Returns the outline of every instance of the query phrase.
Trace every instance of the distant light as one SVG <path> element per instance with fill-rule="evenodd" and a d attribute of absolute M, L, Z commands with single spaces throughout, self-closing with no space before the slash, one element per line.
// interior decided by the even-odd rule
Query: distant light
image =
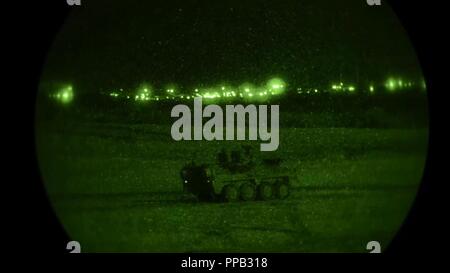
<path fill-rule="evenodd" d="M 148 84 L 144 83 L 145 84 L 141 84 L 141 86 L 137 89 L 136 93 L 135 98 L 136 101 L 140 100 L 141 101 L 149 101 L 151 97 L 151 88 Z"/>
<path fill-rule="evenodd" d="M 340 91 L 344 89 L 344 84 L 341 82 L 337 84 L 333 84 L 332 87 L 332 89 L 336 91 Z"/>
<path fill-rule="evenodd" d="M 285 90 L 286 85 L 284 81 L 282 79 L 278 78 L 271 78 L 267 83 L 267 87 L 271 92 L 274 95 L 283 93 Z"/>
<path fill-rule="evenodd" d="M 390 78 L 386 81 L 385 85 L 386 89 L 393 92 L 394 91 L 396 90 L 397 86 L 397 81 L 395 79 L 391 78 Z"/>
<path fill-rule="evenodd" d="M 73 88 L 71 85 L 68 85 L 57 91 L 57 93 L 53 96 L 62 103 L 65 104 L 71 103 L 74 97 Z"/>
<path fill-rule="evenodd" d="M 243 94 L 242 96 L 246 96 L 254 90 L 257 88 L 252 84 L 248 82 L 246 82 L 242 84 L 238 87 L 239 92 Z"/>
<path fill-rule="evenodd" d="M 210 90 L 204 93 L 203 96 L 203 97 L 207 99 L 211 99 L 220 98 L 221 96 L 217 91 L 216 93 L 215 89 L 210 89 Z"/>

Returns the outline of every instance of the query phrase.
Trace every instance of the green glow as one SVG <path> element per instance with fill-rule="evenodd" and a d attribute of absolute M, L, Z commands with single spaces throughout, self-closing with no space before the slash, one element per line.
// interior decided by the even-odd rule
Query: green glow
<path fill-rule="evenodd" d="M 210 100 L 212 99 L 216 99 L 221 97 L 221 94 L 214 88 L 208 88 L 210 89 L 206 89 L 205 91 L 202 95 L 202 97 Z"/>
<path fill-rule="evenodd" d="M 242 97 L 251 97 L 248 95 L 256 89 L 254 85 L 250 83 L 246 82 L 246 83 L 241 84 L 238 89 L 239 91 L 239 96 Z"/>
<path fill-rule="evenodd" d="M 149 101 L 151 97 L 152 90 L 150 86 L 149 85 L 144 83 L 145 84 L 141 84 L 141 86 L 137 89 L 135 97 L 136 102 L 137 101 Z"/>
<path fill-rule="evenodd" d="M 167 85 L 165 90 L 167 94 L 173 95 L 174 94 L 175 94 L 177 89 L 175 84 L 170 84 L 168 85 Z"/>
<path fill-rule="evenodd" d="M 427 85 L 425 80 L 422 80 L 422 84 L 420 85 L 422 85 L 422 89 L 425 90 L 427 90 Z"/>
<path fill-rule="evenodd" d="M 128 99 L 133 98 L 137 101 L 164 100 L 191 99 L 195 97 L 202 97 L 207 100 L 227 100 L 238 97 L 247 101 L 257 101 L 261 102 L 270 98 L 270 96 L 282 94 L 287 89 L 287 84 L 280 78 L 272 78 L 262 85 L 256 85 L 246 82 L 238 86 L 232 86 L 222 82 L 218 85 L 205 88 L 203 84 L 201 88 L 193 88 L 188 92 L 177 90 L 176 85 L 171 83 L 158 91 L 164 92 L 166 96 L 159 97 L 154 95 L 153 89 L 150 85 L 143 83 L 136 89 L 136 93 L 132 96 L 127 95 L 122 88 L 113 90 L 109 94 L 110 97 Z M 397 77 L 388 77 L 384 84 L 385 90 L 392 92 L 409 89 L 414 86 L 421 87 L 425 90 L 426 86 L 424 79 L 415 82 Z M 357 86 L 339 81 L 331 84 L 331 89 L 324 89 L 323 92 L 332 91 L 339 93 L 355 93 L 359 90 Z M 67 85 L 49 97 L 59 100 L 61 103 L 69 103 L 73 98 L 73 93 L 72 86 Z M 306 88 L 296 87 L 296 94 L 316 94 L 321 92 L 318 88 Z M 362 89 L 371 93 L 375 93 L 375 82 L 371 81 L 367 87 Z"/>
<path fill-rule="evenodd" d="M 394 91 L 397 89 L 397 81 L 395 79 L 391 78 L 390 78 L 386 81 L 385 85 L 386 89 L 393 92 Z"/>
<path fill-rule="evenodd" d="M 216 95 L 216 97 L 229 98 L 234 97 L 235 92 L 233 91 L 233 87 L 222 83 L 220 86 L 217 86 L 213 89 L 215 90 L 214 93 L 218 93 Z"/>
<path fill-rule="evenodd" d="M 332 90 L 337 91 L 342 91 L 344 87 L 344 85 L 342 82 L 338 84 L 332 84 Z"/>
<path fill-rule="evenodd" d="M 274 95 L 280 94 L 284 92 L 286 87 L 286 84 L 282 79 L 278 78 L 271 78 L 267 83 L 267 89 Z"/>
<path fill-rule="evenodd" d="M 55 95 L 54 97 L 59 101 L 64 104 L 66 104 L 70 103 L 73 99 L 74 95 L 73 91 L 73 87 L 71 85 L 67 85 L 59 90 Z"/>
<path fill-rule="evenodd" d="M 334 91 L 339 92 L 348 92 L 346 91 L 353 93 L 357 90 L 356 86 L 352 85 L 348 85 L 343 83 L 344 82 L 339 82 L 341 83 L 334 83 L 331 85 L 331 89 Z M 315 89 L 314 92 L 317 93 L 316 90 L 318 89 Z"/>
<path fill-rule="evenodd" d="M 416 85 L 413 81 L 409 81 L 399 78 L 390 77 L 385 83 L 385 86 L 388 91 L 392 92 L 397 91 L 400 89 L 406 89 L 414 87 Z"/>
<path fill-rule="evenodd" d="M 206 98 L 210 98 L 211 99 L 216 97 L 214 95 L 209 93 L 210 92 L 205 92 L 207 93 L 203 94 L 203 97 Z"/>

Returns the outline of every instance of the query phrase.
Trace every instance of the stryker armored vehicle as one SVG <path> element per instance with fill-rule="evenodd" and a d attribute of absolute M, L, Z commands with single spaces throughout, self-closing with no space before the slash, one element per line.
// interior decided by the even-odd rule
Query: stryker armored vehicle
<path fill-rule="evenodd" d="M 259 200 L 282 199 L 286 198 L 290 192 L 290 181 L 288 176 L 281 166 L 282 160 L 278 158 L 263 159 L 259 161 L 254 158 L 250 147 L 246 146 L 241 149 L 229 152 L 224 149 L 218 153 L 217 160 L 217 164 L 197 164 L 193 162 L 185 165 L 182 169 L 180 173 L 184 191 L 186 193 L 192 194 L 202 201 L 220 201 L 231 202 L 240 200 L 245 201 Z"/>

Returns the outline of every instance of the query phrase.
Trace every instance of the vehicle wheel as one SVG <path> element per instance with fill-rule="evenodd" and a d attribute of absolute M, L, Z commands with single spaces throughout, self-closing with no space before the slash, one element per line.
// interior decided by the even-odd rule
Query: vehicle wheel
<path fill-rule="evenodd" d="M 275 189 L 275 193 L 276 197 L 280 199 L 284 199 L 288 196 L 290 192 L 290 188 L 288 184 L 284 182 L 280 182 L 276 184 Z"/>
<path fill-rule="evenodd" d="M 227 185 L 223 187 L 222 193 L 223 199 L 228 202 L 232 202 L 238 200 L 239 196 L 239 193 L 236 187 L 232 185 Z"/>
<path fill-rule="evenodd" d="M 267 183 L 261 183 L 258 188 L 258 194 L 260 199 L 264 200 L 268 200 L 272 198 L 273 194 L 273 188 L 271 184 Z"/>
<path fill-rule="evenodd" d="M 256 190 L 254 185 L 250 183 L 244 183 L 240 188 L 240 196 L 241 200 L 246 201 L 251 201 L 255 199 L 256 197 Z"/>

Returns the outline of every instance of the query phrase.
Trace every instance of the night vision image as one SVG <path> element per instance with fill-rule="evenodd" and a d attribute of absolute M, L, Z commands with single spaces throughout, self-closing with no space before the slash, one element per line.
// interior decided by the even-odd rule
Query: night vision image
<path fill-rule="evenodd" d="M 70 238 L 80 243 L 82 252 L 368 252 L 367 243 L 375 240 L 385 251 L 407 216 L 421 181 L 427 155 L 428 133 L 427 86 L 412 44 L 398 19 L 387 3 L 372 6 L 363 1 L 294 0 L 290 1 L 193 1 L 98 1 L 82 1 L 82 6 L 73 7 L 50 48 L 42 72 L 36 104 L 36 148 L 42 180 L 56 215 Z"/>

